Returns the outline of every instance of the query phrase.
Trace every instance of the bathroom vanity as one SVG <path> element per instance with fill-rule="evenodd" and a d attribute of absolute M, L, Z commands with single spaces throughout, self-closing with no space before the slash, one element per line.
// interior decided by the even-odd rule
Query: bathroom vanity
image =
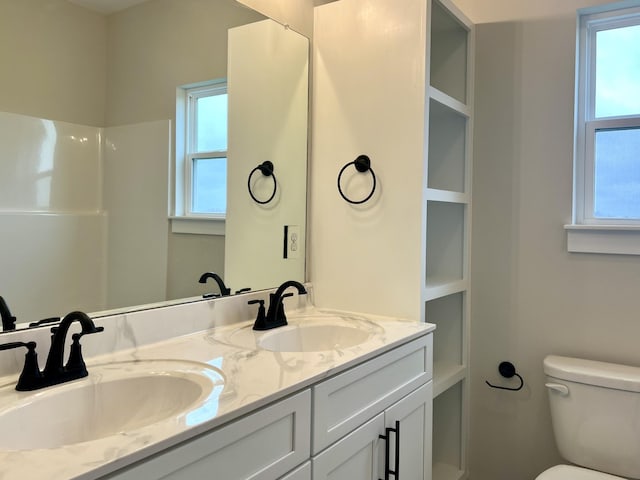
<path fill-rule="evenodd" d="M 289 325 L 265 332 L 253 332 L 251 320 L 225 324 L 101 355 L 89 356 L 101 344 L 96 337 L 86 339 L 88 378 L 35 392 L 16 392 L 12 388 L 16 375 L 3 378 L 0 389 L 0 425 L 3 431 L 0 458 L 3 479 L 23 478 L 134 479 L 277 479 L 296 480 L 389 478 L 397 470 L 407 479 L 431 478 L 432 325 L 398 319 L 306 308 L 288 313 Z M 156 309 L 158 317 L 189 317 L 189 311 L 218 301 L 173 307 L 170 314 Z M 21 420 L 25 433 L 13 446 L 12 439 Z M 7 421 L 11 410 L 16 411 L 13 427 Z M 102 343 L 123 343 L 106 335 Z M 35 415 L 42 424 L 29 430 Z M 126 321 L 136 325 L 132 313 Z"/>

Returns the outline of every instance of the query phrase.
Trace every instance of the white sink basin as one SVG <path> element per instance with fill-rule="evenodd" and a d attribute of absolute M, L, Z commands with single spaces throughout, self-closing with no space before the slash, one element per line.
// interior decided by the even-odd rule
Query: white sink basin
<path fill-rule="evenodd" d="M 288 325 L 265 331 L 252 331 L 252 325 L 245 326 L 235 330 L 222 337 L 215 337 L 216 340 L 245 348 L 266 350 L 277 352 L 311 352 L 334 351 L 354 347 L 367 341 L 380 327 L 358 317 L 344 317 L 336 315 L 303 315 L 290 317 Z"/>
<path fill-rule="evenodd" d="M 155 360 L 88 366 L 89 376 L 84 379 L 32 392 L 16 392 L 12 402 L 5 402 L 5 407 L 0 410 L 0 450 L 19 450 L 50 449 L 95 440 L 125 432 L 129 432 L 164 421 L 181 422 L 186 414 L 201 405 L 215 388 L 224 385 L 224 375 L 219 370 L 204 364 L 166 360 Z"/>
<path fill-rule="evenodd" d="M 258 342 L 259 347 L 269 351 L 284 352 L 312 352 L 345 349 L 362 343 L 370 337 L 369 333 L 361 329 L 343 325 L 309 324 L 296 324 L 279 328 L 266 333 Z"/>

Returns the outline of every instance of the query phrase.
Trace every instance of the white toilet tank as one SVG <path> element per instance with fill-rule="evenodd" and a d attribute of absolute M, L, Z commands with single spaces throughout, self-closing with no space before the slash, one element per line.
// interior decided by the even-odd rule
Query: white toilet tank
<path fill-rule="evenodd" d="M 546 375 L 554 433 L 560 454 L 572 463 L 615 475 L 640 480 L 640 368 L 601 362 L 550 355 L 544 359 L 544 371 Z"/>

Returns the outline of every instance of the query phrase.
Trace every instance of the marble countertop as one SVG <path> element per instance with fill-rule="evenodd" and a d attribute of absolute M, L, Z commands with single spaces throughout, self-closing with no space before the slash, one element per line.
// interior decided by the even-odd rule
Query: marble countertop
<path fill-rule="evenodd" d="M 214 328 L 115 353 L 87 359 L 89 377 L 72 383 L 86 382 L 97 385 L 106 377 L 105 371 L 123 371 L 132 366 L 175 361 L 187 362 L 193 369 L 216 372 L 223 381 L 185 413 L 129 431 L 115 433 L 95 440 L 54 448 L 22 450 L 14 446 L 0 445 L 0 480 L 21 479 L 96 479 L 221 425 L 407 342 L 431 332 L 436 326 L 399 319 L 308 308 L 288 314 L 291 327 L 314 320 L 328 323 L 336 321 L 336 316 L 367 333 L 367 340 L 354 346 L 314 352 L 273 352 L 256 347 L 257 341 L 270 332 L 259 333 L 251 330 L 252 322 L 243 322 Z M 57 387 L 31 392 L 16 392 L 14 388 L 17 376 L 0 377 L 0 416 L 17 405 L 35 401 L 42 395 L 50 395 Z M 11 432 L 4 431 L 3 436 L 11 443 Z M 145 409 L 143 404 L 125 407 Z M 49 419 L 55 419 L 55 411 L 51 411 Z M 33 419 L 23 418 L 25 424 Z"/>

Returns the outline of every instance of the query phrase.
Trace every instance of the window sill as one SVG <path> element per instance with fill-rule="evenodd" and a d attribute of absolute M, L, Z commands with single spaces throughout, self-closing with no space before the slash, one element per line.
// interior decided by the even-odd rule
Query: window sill
<path fill-rule="evenodd" d="M 171 223 L 171 229 L 172 233 L 211 235 L 225 235 L 225 219 L 211 218 L 179 217 L 170 217 Z"/>
<path fill-rule="evenodd" d="M 592 225 L 571 224 L 563 226 L 567 232 L 567 247 L 569 252 L 580 253 L 617 254 L 640 255 L 640 226 L 614 225 Z"/>

